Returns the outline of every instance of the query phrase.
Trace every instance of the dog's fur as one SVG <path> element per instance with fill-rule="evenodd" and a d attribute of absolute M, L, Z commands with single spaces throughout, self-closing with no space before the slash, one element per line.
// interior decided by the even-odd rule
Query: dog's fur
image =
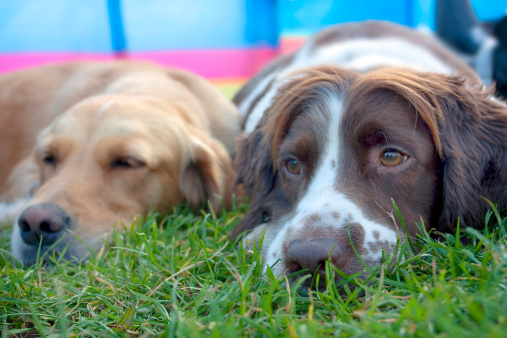
<path fill-rule="evenodd" d="M 230 182 L 233 178 L 231 159 L 240 118 L 236 108 L 219 91 L 206 81 L 190 73 L 139 62 L 84 63 L 79 62 L 41 67 L 0 76 L 0 198 L 4 220 L 18 216 L 19 210 L 24 210 L 12 233 L 12 251 L 17 258 L 27 264 L 32 264 L 36 257 L 40 237 L 43 237 L 42 254 L 58 240 L 52 251 L 60 252 L 65 249 L 65 258 L 82 259 L 88 252 L 87 246 L 96 250 L 115 227 L 121 229 L 122 224 L 129 228 L 133 218 L 146 213 L 153 209 L 161 211 L 185 201 L 196 210 L 209 202 L 215 212 L 231 204 Z M 55 218 L 65 224 L 52 224 Z M 82 239 L 86 245 L 81 243 L 76 236 Z"/>
<path fill-rule="evenodd" d="M 263 245 L 264 260 L 276 274 L 306 270 L 324 275 L 324 263 L 328 258 L 345 273 L 350 274 L 363 270 L 362 260 L 370 267 L 382 261 L 382 250 L 391 251 L 403 230 L 395 215 L 390 199 L 394 199 L 403 215 L 409 236 L 415 237 L 418 230 L 416 222 L 422 221 L 427 228 L 452 231 L 460 217 L 462 226 L 482 227 L 488 204 L 480 197 L 485 197 L 503 208 L 507 206 L 507 106 L 492 96 L 492 89 L 485 89 L 471 70 L 431 37 L 394 24 L 379 22 L 363 22 L 334 26 L 314 36 L 296 53 L 277 60 L 246 85 L 235 100 L 244 116 L 245 133 L 239 140 L 236 160 L 237 180 L 251 198 L 250 210 L 231 236 L 235 237 L 246 230 L 253 230 L 249 239 L 265 235 Z M 401 161 L 390 165 L 392 157 Z"/>

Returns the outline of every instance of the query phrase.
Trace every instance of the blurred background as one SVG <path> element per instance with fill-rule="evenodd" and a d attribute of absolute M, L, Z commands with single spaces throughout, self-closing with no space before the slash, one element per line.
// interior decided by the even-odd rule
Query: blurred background
<path fill-rule="evenodd" d="M 190 70 L 211 80 L 229 96 L 249 77 L 256 73 L 265 63 L 281 53 L 287 53 L 298 47 L 307 36 L 328 25 L 343 22 L 370 19 L 389 20 L 413 27 L 434 28 L 435 0 L 203 0 L 0 0 L 0 73 L 7 72 L 50 62 L 80 59 L 105 60 L 119 58 L 151 60 L 165 65 Z M 478 19 L 485 21 L 497 20 L 506 14 L 507 0 L 471 0 Z"/>

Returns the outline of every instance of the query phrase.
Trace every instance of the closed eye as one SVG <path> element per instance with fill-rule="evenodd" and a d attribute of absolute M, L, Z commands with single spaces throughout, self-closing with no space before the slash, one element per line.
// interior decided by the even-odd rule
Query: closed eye
<path fill-rule="evenodd" d="M 145 163 L 143 161 L 130 157 L 121 157 L 113 160 L 110 165 L 111 169 L 138 169 L 144 167 L 145 167 Z"/>
<path fill-rule="evenodd" d="M 42 157 L 42 162 L 45 164 L 53 166 L 56 166 L 57 162 L 58 164 L 58 159 L 54 154 L 50 153 L 45 153 Z"/>

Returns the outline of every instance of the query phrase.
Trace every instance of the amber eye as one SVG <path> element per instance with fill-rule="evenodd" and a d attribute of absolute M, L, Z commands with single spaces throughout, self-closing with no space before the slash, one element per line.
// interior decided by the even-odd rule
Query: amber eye
<path fill-rule="evenodd" d="M 381 164 L 384 166 L 395 166 L 400 164 L 404 162 L 407 158 L 407 156 L 399 152 L 399 151 L 389 149 L 385 151 L 384 151 L 380 157 Z"/>
<path fill-rule="evenodd" d="M 285 165 L 287 170 L 290 174 L 297 175 L 299 175 L 301 172 L 301 167 L 299 161 L 295 159 L 291 159 L 287 161 Z"/>
<path fill-rule="evenodd" d="M 270 217 L 269 215 L 265 210 L 262 214 L 262 223 L 266 223 L 270 222 Z"/>

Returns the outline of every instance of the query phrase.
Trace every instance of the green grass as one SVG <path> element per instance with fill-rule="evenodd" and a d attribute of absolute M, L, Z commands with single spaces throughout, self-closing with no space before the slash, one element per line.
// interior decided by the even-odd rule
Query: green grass
<path fill-rule="evenodd" d="M 19 336 L 63 336 L 110 337 L 188 336 L 236 337 L 241 336 L 293 336 L 308 337 L 321 336 L 396 337 L 400 336 L 495 337 L 507 335 L 507 253 L 505 242 L 507 219 L 489 212 L 486 222 L 499 225 L 480 232 L 461 229 L 461 238 L 445 234 L 445 239 L 437 243 L 425 232 L 414 246 L 420 246 L 420 252 L 412 252 L 410 243 L 401 243 L 400 250 L 407 258 L 397 265 L 392 257 L 387 257 L 383 265 L 371 270 L 374 275 L 367 283 L 352 276 L 337 284 L 330 279 L 335 272 L 328 268 L 329 281 L 327 290 L 305 294 L 297 291 L 301 283 L 283 283 L 284 279 L 262 274 L 261 258 L 258 252 L 248 252 L 231 242 L 227 236 L 244 213 L 246 207 L 243 206 L 218 218 L 209 214 L 196 215 L 183 208 L 177 208 L 170 214 L 152 214 L 129 231 L 115 233 L 114 243 L 91 257 L 89 261 L 80 265 L 57 261 L 53 268 L 37 265 L 24 269 L 12 257 L 9 250 L 9 230 L 0 231 L 0 329 L 2 337 Z M 463 244 L 465 237 L 471 244 Z"/>

